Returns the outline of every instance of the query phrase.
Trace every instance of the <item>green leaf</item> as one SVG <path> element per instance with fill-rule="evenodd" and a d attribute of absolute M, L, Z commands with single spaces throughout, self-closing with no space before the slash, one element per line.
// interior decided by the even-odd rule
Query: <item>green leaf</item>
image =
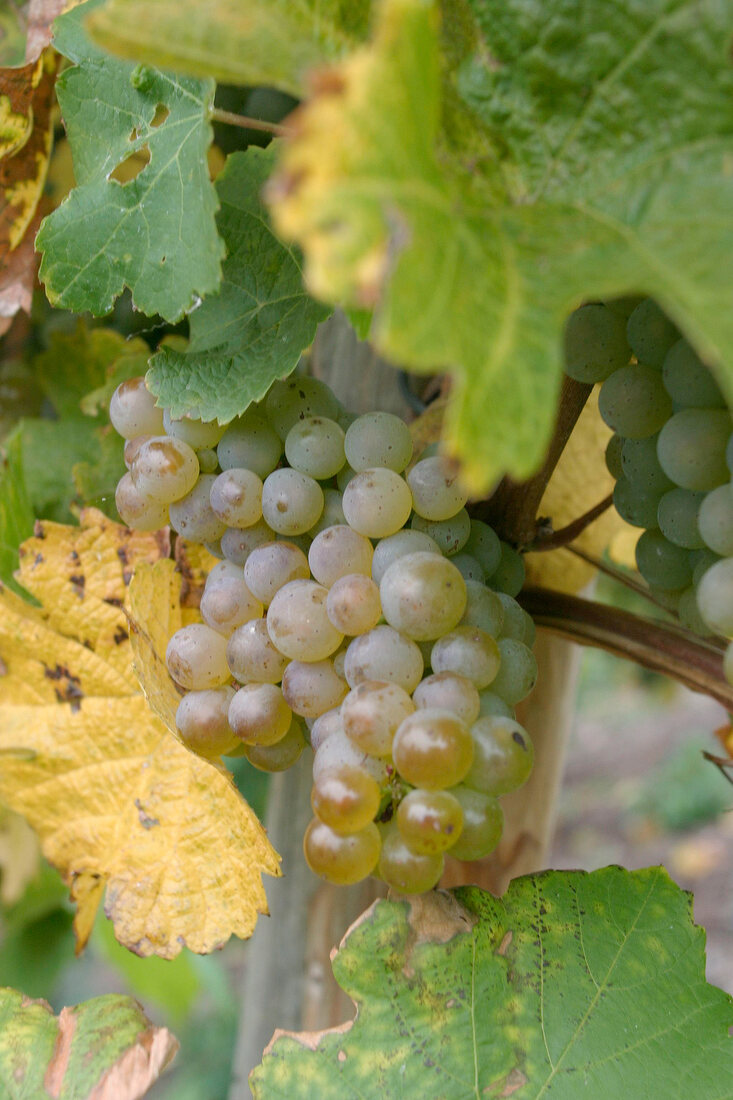
<path fill-rule="evenodd" d="M 63 523 L 72 521 L 71 504 L 76 500 L 72 472 L 78 462 L 96 463 L 99 455 L 99 442 L 94 422 L 82 415 L 61 420 L 25 419 L 20 421 L 18 427 L 22 448 L 22 462 L 33 514 L 39 518 L 46 518 Z M 110 487 L 114 495 L 114 484 Z"/>
<path fill-rule="evenodd" d="M 336 59 L 366 33 L 371 0 L 248 0 L 213 0 L 203 6 L 199 0 L 155 0 L 113 0 L 91 16 L 88 22 L 90 33 L 99 44 L 121 56 L 202 77 L 213 77 L 219 82 L 244 85 L 269 84 L 299 96 L 304 91 L 307 70 L 324 61 Z"/>
<path fill-rule="evenodd" d="M 24 594 L 13 578 L 13 574 L 18 567 L 18 546 L 33 533 L 34 516 L 23 467 L 23 446 L 20 434 L 17 429 L 5 440 L 0 457 L 0 580 L 19 594 Z"/>
<path fill-rule="evenodd" d="M 78 312 L 107 313 L 126 285 L 131 289 L 135 308 L 174 321 L 219 283 L 223 247 L 215 228 L 216 194 L 209 178 L 206 154 L 213 135 L 208 119 L 214 82 L 175 78 L 152 69 L 113 59 L 91 43 L 83 28 L 85 17 L 103 0 L 89 0 L 56 20 L 55 47 L 74 63 L 58 78 L 57 92 L 73 155 L 76 186 L 65 200 L 43 223 L 35 244 L 43 254 L 40 275 L 52 304 Z M 121 183 L 111 174 L 136 154 L 151 158 L 136 177 Z"/>
<path fill-rule="evenodd" d="M 259 195 L 275 160 L 272 145 L 264 150 L 256 148 L 231 155 L 216 184 L 221 206 L 216 222 L 228 249 L 220 291 L 206 299 L 190 318 L 191 341 L 186 354 L 165 345 L 152 360 L 147 382 L 154 395 L 177 417 L 186 414 L 226 422 L 245 410 L 250 403 L 263 397 L 275 379 L 285 377 L 295 368 L 303 350 L 312 342 L 316 327 L 331 311 L 308 296 L 303 287 L 299 256 L 275 238 Z"/>
<path fill-rule="evenodd" d="M 100 996 L 71 1008 L 64 1008 L 57 1019 L 45 1001 L 31 1001 L 13 989 L 1 989 L 0 994 L 0 1078 L 3 1082 L 4 1094 L 16 1100 L 36 1100 L 40 1097 L 55 1096 L 63 1100 L 84 1100 L 97 1092 L 125 1100 L 142 1096 L 174 1056 L 178 1043 L 166 1029 L 152 1026 L 137 1003 L 128 997 L 113 995 Z"/>
<path fill-rule="evenodd" d="M 275 229 L 304 248 L 307 284 L 319 299 L 374 306 L 371 339 L 385 356 L 416 371 L 451 370 L 455 383 L 447 421 L 447 445 L 463 459 L 467 483 L 479 493 L 506 471 L 521 479 L 537 469 L 547 445 L 562 372 L 561 331 L 568 311 L 585 299 L 637 292 L 654 295 L 717 370 L 729 398 L 733 401 L 733 314 L 729 303 L 733 272 L 733 72 L 726 52 L 733 23 L 733 0 L 657 0 L 651 4 L 590 5 L 580 20 L 561 0 L 467 0 L 460 28 L 442 53 L 437 6 L 429 0 L 383 0 L 373 41 L 340 64 L 330 80 L 321 79 L 284 151 L 270 193 Z"/>
<path fill-rule="evenodd" d="M 730 1097 L 732 998 L 705 982 L 704 932 L 692 923 L 690 900 L 659 867 L 633 872 L 613 867 L 594 872 L 548 872 L 515 880 L 502 900 L 475 888 L 428 895 L 412 903 L 378 901 L 349 933 L 332 962 L 338 982 L 357 1004 L 354 1023 L 318 1034 L 277 1036 L 250 1080 L 255 1098 L 276 1100 L 304 1094 L 321 1098 L 448 1097 L 452 1100 L 513 1095 L 518 1100 L 683 1096 L 687 1100 L 716 1100 Z"/>

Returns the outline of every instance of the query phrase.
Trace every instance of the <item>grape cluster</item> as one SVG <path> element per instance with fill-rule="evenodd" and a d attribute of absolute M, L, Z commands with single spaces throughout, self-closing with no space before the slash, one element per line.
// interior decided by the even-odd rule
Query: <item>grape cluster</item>
<path fill-rule="evenodd" d="M 617 511 L 629 524 L 644 529 L 635 549 L 638 570 L 660 602 L 677 616 L 684 626 L 702 636 L 733 637 L 733 423 L 724 398 L 709 369 L 652 298 L 586 304 L 569 316 L 565 337 L 566 371 L 574 379 L 590 383 L 600 382 L 599 407 L 602 417 L 615 433 L 607 444 L 606 463 L 615 480 L 614 501 Z M 729 645 L 724 665 L 726 677 L 733 684 L 733 645 Z"/>
<path fill-rule="evenodd" d="M 121 384 L 111 400 L 111 421 L 125 440 L 126 473 L 117 487 L 117 508 L 127 524 L 150 530 L 168 522 L 178 532 L 205 545 L 220 560 L 208 575 L 201 601 L 202 622 L 184 626 L 170 638 L 166 659 L 172 679 L 185 691 L 175 716 L 181 738 L 202 756 L 243 755 L 258 769 L 281 772 L 296 761 L 309 741 L 313 752 L 313 818 L 303 842 L 311 869 L 332 883 L 353 883 L 373 873 L 403 892 L 418 893 L 433 887 L 442 875 L 445 852 L 464 860 L 481 859 L 497 845 L 504 821 L 498 798 L 524 784 L 532 766 L 533 747 L 512 708 L 532 690 L 536 677 L 533 622 L 515 599 L 524 581 L 524 560 L 487 525 L 468 516 L 466 496 L 451 464 L 430 445 L 414 462 L 411 432 L 401 419 L 384 412 L 351 417 L 322 382 L 301 375 L 273 385 L 265 400 L 225 427 L 186 418 L 178 421 L 156 407 L 141 377 Z"/>

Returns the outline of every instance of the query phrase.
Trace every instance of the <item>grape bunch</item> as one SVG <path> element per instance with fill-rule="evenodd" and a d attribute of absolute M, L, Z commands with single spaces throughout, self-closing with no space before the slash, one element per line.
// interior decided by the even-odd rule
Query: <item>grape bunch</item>
<path fill-rule="evenodd" d="M 614 505 L 625 521 L 644 530 L 636 545 L 637 568 L 660 603 L 678 616 L 684 626 L 702 636 L 733 637 L 733 423 L 724 398 L 709 369 L 652 298 L 586 304 L 569 316 L 565 334 L 566 373 L 578 381 L 601 384 L 599 403 L 600 415 L 614 432 L 607 446 L 606 463 L 615 480 Z M 727 649 L 724 664 L 725 677 L 733 684 L 733 643 Z"/>
<path fill-rule="evenodd" d="M 273 385 L 265 399 L 225 427 L 188 418 L 178 420 L 157 408 L 141 377 L 121 384 L 112 398 L 109 416 L 125 441 L 126 472 L 115 495 L 120 516 L 131 526 L 152 530 L 168 522 L 177 532 L 205 545 L 219 560 L 207 576 L 200 607 L 203 622 L 183 626 L 169 640 L 166 658 L 170 674 L 184 692 L 175 718 L 183 742 L 204 756 L 243 755 L 258 769 L 280 772 L 295 763 L 308 743 L 313 751 L 313 819 L 304 837 L 305 855 L 311 869 L 332 883 L 354 883 L 373 873 L 404 893 L 419 893 L 434 887 L 443 872 L 445 852 L 467 861 L 482 858 L 496 847 L 502 832 L 501 796 L 523 785 L 531 770 L 534 748 L 512 709 L 533 689 L 537 673 L 533 621 L 514 599 L 524 582 L 524 560 L 486 524 L 470 517 L 456 471 L 432 444 L 414 461 L 412 435 L 403 420 L 382 411 L 355 417 L 344 411 L 327 385 L 299 375 Z"/>

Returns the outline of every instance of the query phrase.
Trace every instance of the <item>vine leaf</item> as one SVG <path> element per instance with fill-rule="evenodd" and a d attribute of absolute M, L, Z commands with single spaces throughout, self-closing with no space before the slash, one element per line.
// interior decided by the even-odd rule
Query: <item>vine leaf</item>
<path fill-rule="evenodd" d="M 463 461 L 467 483 L 478 495 L 506 471 L 523 479 L 537 469 L 550 435 L 562 368 L 562 329 L 566 314 L 584 299 L 631 293 L 653 294 L 711 363 L 733 401 L 733 315 L 728 305 L 733 266 L 733 72 L 726 51 L 733 25 L 733 4 L 670 0 L 651 5 L 593 5 L 582 24 L 567 20 L 561 0 L 529 6 L 522 0 L 468 0 L 463 15 L 474 23 L 458 50 L 441 57 L 438 6 L 429 0 L 382 0 L 372 42 L 314 79 L 312 97 L 292 118 L 277 175 L 269 192 L 275 228 L 305 252 L 307 285 L 318 298 L 375 306 L 371 337 L 384 356 L 418 371 L 451 370 L 456 380 L 446 422 L 447 444 Z"/>
<path fill-rule="evenodd" d="M 102 1100 L 140 1100 L 174 1058 L 179 1044 L 167 1028 L 154 1026 L 133 997 L 114 994 L 99 996 L 76 1006 L 63 1008 L 57 1018 L 45 1000 L 32 1000 L 13 989 L 0 989 L 0 1078 L 7 1083 L 7 1097 L 61 1097 L 76 1100 L 86 1097 Z"/>
<path fill-rule="evenodd" d="M 218 293 L 208 296 L 190 318 L 191 341 L 186 353 L 164 345 L 152 360 L 148 382 L 152 391 L 174 416 L 189 415 L 226 422 L 264 396 L 274 380 L 288 375 L 295 367 L 302 352 L 312 341 L 317 325 L 331 310 L 310 298 L 303 286 L 299 255 L 276 239 L 259 195 L 275 160 L 272 146 L 265 150 L 253 148 L 246 153 L 232 153 L 216 185 L 221 205 L 217 223 L 228 252 Z"/>
<path fill-rule="evenodd" d="M 105 912 L 112 919 L 118 941 L 138 954 L 173 958 L 185 947 L 207 954 L 233 935 L 248 937 L 266 904 L 261 874 L 279 875 L 278 859 L 257 819 L 237 791 L 224 768 L 190 753 L 148 706 L 135 676 L 124 606 L 134 566 L 158 561 L 168 553 L 167 535 L 130 532 L 91 509 L 83 513 L 80 528 L 38 522 L 35 536 L 21 547 L 19 581 L 43 606 L 35 608 L 0 587 L 0 754 L 0 799 L 27 819 L 39 836 L 45 857 L 59 869 L 78 906 L 75 929 L 80 950 L 91 931 L 95 912 L 106 887 Z M 148 610 L 153 617 L 160 608 L 157 596 Z"/>
<path fill-rule="evenodd" d="M 57 92 L 72 151 L 77 185 L 62 204 L 45 219 L 35 243 L 43 255 L 40 276 L 52 305 L 78 312 L 106 313 L 126 286 L 131 289 L 134 306 L 146 314 L 159 314 L 172 322 L 219 284 L 223 246 L 215 230 L 216 194 L 208 174 L 207 150 L 213 136 L 208 116 L 213 96 L 213 82 L 177 78 L 155 70 L 114 59 L 92 44 L 84 30 L 84 17 L 102 1 L 89 0 L 56 20 L 54 46 L 73 63 L 58 79 Z M 126 178 L 125 163 L 142 154 L 149 161 L 135 177 L 119 183 L 115 172 Z"/>
<path fill-rule="evenodd" d="M 730 1096 L 731 1041 L 727 1031 L 733 1019 L 732 998 L 705 982 L 704 932 L 692 923 L 691 900 L 659 867 L 634 872 L 612 867 L 590 873 L 553 871 L 514 880 L 502 900 L 473 887 L 417 898 L 410 910 L 404 902 L 379 901 L 352 927 L 332 961 L 336 979 L 357 1005 L 355 1021 L 323 1033 L 277 1033 L 250 1078 L 255 1099 L 277 1100 L 301 1093 L 322 1097 L 451 1096 L 451 1100 L 513 1096 L 520 1100 L 568 1100 L 588 1096 L 683 1096 L 688 1100 L 721 1100 Z"/>

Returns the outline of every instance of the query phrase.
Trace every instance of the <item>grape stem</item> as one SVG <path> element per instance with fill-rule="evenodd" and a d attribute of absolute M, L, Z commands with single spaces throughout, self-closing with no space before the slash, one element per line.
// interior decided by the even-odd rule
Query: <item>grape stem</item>
<path fill-rule="evenodd" d="M 656 672 L 669 676 L 693 690 L 710 695 L 729 711 L 733 711 L 733 689 L 723 677 L 723 649 L 714 641 L 699 639 L 678 625 L 644 618 L 626 611 L 567 594 L 543 588 L 527 588 L 520 594 L 519 601 L 539 626 L 570 640 L 606 650 Z"/>
<path fill-rule="evenodd" d="M 606 511 L 613 503 L 613 494 L 610 494 L 597 504 L 572 522 L 556 531 L 552 530 L 551 521 L 540 519 L 537 525 L 537 533 L 535 541 L 528 549 L 533 552 L 551 550 L 567 546 L 575 540 L 583 531 Z"/>
<path fill-rule="evenodd" d="M 291 132 L 288 128 L 279 124 L 238 114 L 214 107 L 210 112 L 210 119 L 214 121 L 247 129 L 266 132 L 278 136 L 286 136 Z"/>

